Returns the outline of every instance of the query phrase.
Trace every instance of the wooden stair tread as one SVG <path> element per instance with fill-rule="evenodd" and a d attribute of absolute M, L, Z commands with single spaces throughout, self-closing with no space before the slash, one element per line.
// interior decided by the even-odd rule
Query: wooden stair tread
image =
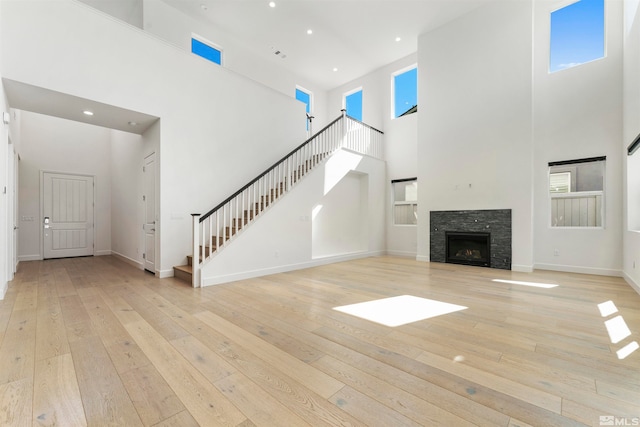
<path fill-rule="evenodd" d="M 184 265 L 180 266 L 174 266 L 173 268 L 176 270 L 183 271 L 183 272 L 192 274 L 193 270 L 192 266 L 190 265 Z"/>

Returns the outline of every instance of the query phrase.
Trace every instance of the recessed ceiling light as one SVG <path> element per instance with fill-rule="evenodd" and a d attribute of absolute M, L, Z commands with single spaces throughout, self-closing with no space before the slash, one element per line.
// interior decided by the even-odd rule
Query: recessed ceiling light
<path fill-rule="evenodd" d="M 95 114 L 92 111 L 88 110 L 83 110 L 83 114 L 88 116 L 92 116 Z"/>
<path fill-rule="evenodd" d="M 336 68 L 335 66 L 333 69 L 334 72 L 337 72 L 338 70 L 337 66 Z"/>
<path fill-rule="evenodd" d="M 402 40 L 401 37 L 396 37 L 395 40 L 396 42 L 400 42 Z"/>
<path fill-rule="evenodd" d="M 127 123 L 131 126 L 137 126 L 138 124 L 138 123 L 134 121 L 130 121 Z"/>
<path fill-rule="evenodd" d="M 307 33 L 309 35 L 313 34 L 313 32 L 310 28 L 309 30 L 308 28 Z"/>
<path fill-rule="evenodd" d="M 269 3 L 269 7 L 274 8 L 275 8 L 276 4 L 274 1 L 270 1 Z"/>

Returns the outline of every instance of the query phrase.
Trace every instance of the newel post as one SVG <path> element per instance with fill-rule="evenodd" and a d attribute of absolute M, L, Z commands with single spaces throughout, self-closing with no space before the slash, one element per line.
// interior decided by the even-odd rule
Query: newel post
<path fill-rule="evenodd" d="M 200 245 L 199 240 L 200 220 L 201 214 L 192 214 L 192 286 L 195 288 L 201 286 L 200 281 L 200 256 L 199 249 Z"/>

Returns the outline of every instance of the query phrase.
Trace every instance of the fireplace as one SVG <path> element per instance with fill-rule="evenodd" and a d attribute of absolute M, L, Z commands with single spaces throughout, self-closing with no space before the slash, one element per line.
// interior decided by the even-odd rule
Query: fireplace
<path fill-rule="evenodd" d="M 462 264 L 476 266 L 491 267 L 491 234 L 486 232 L 454 232 L 448 231 L 445 233 L 446 239 L 446 246 L 445 253 L 446 257 L 445 262 L 450 263 Z"/>
<path fill-rule="evenodd" d="M 511 270 L 512 246 L 512 229 L 511 210 L 507 209 L 489 210 L 437 211 L 430 211 L 430 262 L 449 262 L 462 263 L 500 269 Z M 461 234 L 471 236 L 470 248 L 459 247 L 450 257 L 447 233 L 451 234 L 454 241 L 453 245 L 460 245 L 459 238 Z M 486 249 L 481 249 L 476 246 L 485 241 Z M 480 259 L 478 259 L 478 253 L 473 251 L 480 251 Z M 460 255 L 456 256 L 461 249 Z"/>

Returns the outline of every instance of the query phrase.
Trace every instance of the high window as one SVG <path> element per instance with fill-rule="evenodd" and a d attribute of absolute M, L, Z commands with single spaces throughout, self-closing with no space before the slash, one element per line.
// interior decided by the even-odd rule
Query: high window
<path fill-rule="evenodd" d="M 393 204 L 393 221 L 394 225 L 413 225 L 417 224 L 417 202 L 418 198 L 417 191 L 417 178 L 410 178 L 406 179 L 392 180 Z"/>
<path fill-rule="evenodd" d="M 412 67 L 397 72 L 392 75 L 392 80 L 393 118 L 397 118 L 406 115 L 417 112 L 417 68 L 413 65 Z"/>
<path fill-rule="evenodd" d="M 580 0 L 551 13 L 550 54 L 550 72 L 555 72 L 604 57 L 605 51 L 604 0 Z"/>
<path fill-rule="evenodd" d="M 200 37 L 193 36 L 191 40 L 191 52 L 219 65 L 222 65 L 222 50 L 214 46 L 214 44 Z"/>
<path fill-rule="evenodd" d="M 307 130 L 309 130 L 309 116 L 312 110 L 312 93 L 302 88 L 298 87 L 296 89 L 296 99 L 301 102 L 305 104 L 306 108 L 305 110 L 307 114 L 307 121 L 306 119 L 307 126 Z"/>
<path fill-rule="evenodd" d="M 604 196 L 605 156 L 574 160 L 553 162 L 549 163 L 549 189 L 552 227 L 604 227 Z"/>
<path fill-rule="evenodd" d="M 344 106 L 346 110 L 346 114 L 351 117 L 360 121 L 362 121 L 362 99 L 363 101 L 362 93 L 362 89 L 360 88 L 348 93 L 344 95 Z"/>

